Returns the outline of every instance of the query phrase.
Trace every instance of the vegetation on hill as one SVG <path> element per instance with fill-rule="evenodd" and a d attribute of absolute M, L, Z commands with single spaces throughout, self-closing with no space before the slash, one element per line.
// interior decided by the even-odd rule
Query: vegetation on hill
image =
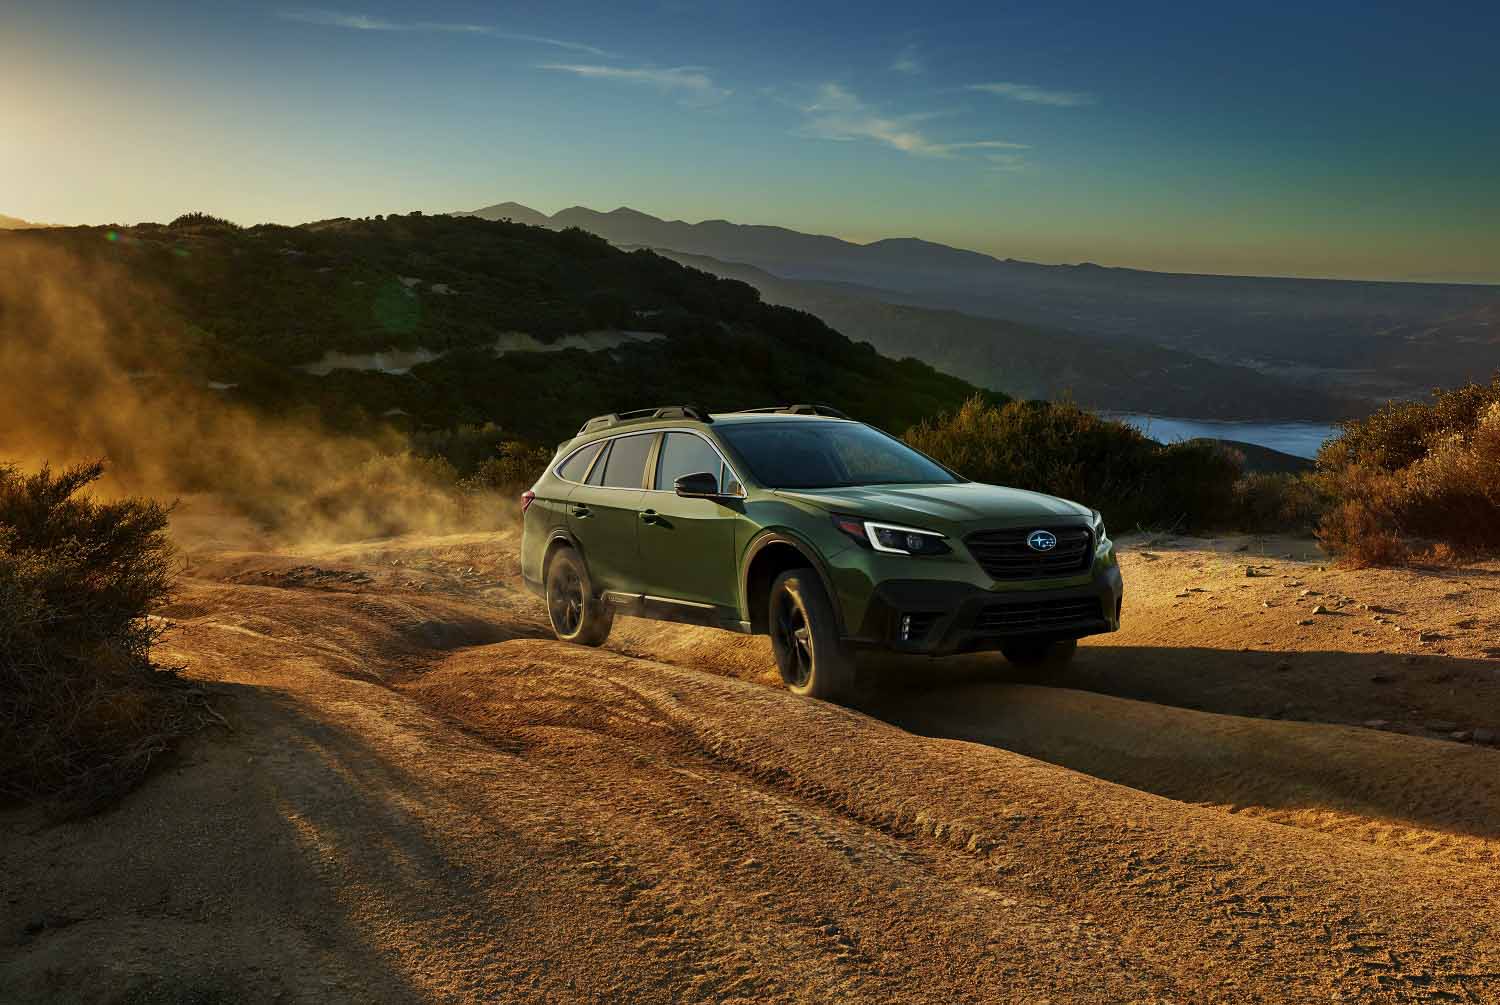
<path fill-rule="evenodd" d="M 103 466 L 96 462 L 57 473 L 44 469 L 26 476 L 11 467 L 0 467 L 0 800 L 57 795 L 88 805 L 107 799 L 134 784 L 175 739 L 202 723 L 206 712 L 197 692 L 151 661 L 150 646 L 160 632 L 147 615 L 169 593 L 172 577 L 164 507 L 138 498 L 103 504 L 78 493 L 99 477 Z"/>
<path fill-rule="evenodd" d="M 903 429 L 925 416 L 960 404 L 975 388 L 913 360 L 894 361 L 842 336 L 810 314 L 765 304 L 752 287 L 675 264 L 650 252 L 624 253 L 583 230 L 555 231 L 513 223 L 420 214 L 356 220 L 340 219 L 294 227 L 263 225 L 240 229 L 206 214 L 190 212 L 169 224 L 8 234 L 4 239 L 56 245 L 89 262 L 110 262 L 137 288 L 134 331 L 151 331 L 131 348 L 141 370 L 171 368 L 203 383 L 230 384 L 223 396 L 272 412 L 312 406 L 335 429 L 354 432 L 388 419 L 413 430 L 495 423 L 517 438 L 556 443 L 592 414 L 647 405 L 691 402 L 724 410 L 783 401 L 833 401 L 888 428 Z M 497 337 L 521 331 L 545 343 L 597 330 L 645 332 L 663 337 L 604 351 L 495 352 Z M 441 356 L 401 374 L 341 369 L 318 377 L 295 368 L 334 352 L 355 354 L 419 348 Z"/>

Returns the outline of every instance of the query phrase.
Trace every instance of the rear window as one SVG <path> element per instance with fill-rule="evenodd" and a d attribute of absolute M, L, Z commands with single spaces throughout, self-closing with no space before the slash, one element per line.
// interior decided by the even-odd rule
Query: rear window
<path fill-rule="evenodd" d="M 612 441 L 612 447 L 604 465 L 603 485 L 607 487 L 642 488 L 646 461 L 655 433 L 648 433 L 621 437 Z"/>
<path fill-rule="evenodd" d="M 582 482 L 590 464 L 603 446 L 602 442 L 587 445 L 573 452 L 557 469 L 557 475 L 564 480 L 575 482 Z"/>
<path fill-rule="evenodd" d="M 655 489 L 668 491 L 673 490 L 677 478 L 690 474 L 707 473 L 713 475 L 717 482 L 720 478 L 721 461 L 717 453 L 705 440 L 694 434 L 679 432 L 668 432 L 665 436 L 655 480 Z"/>

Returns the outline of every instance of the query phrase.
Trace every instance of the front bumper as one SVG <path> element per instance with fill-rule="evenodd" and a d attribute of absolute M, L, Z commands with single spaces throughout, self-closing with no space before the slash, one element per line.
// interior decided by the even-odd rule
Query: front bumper
<path fill-rule="evenodd" d="M 988 590 L 968 583 L 937 580 L 888 580 L 875 586 L 861 623 L 850 639 L 853 644 L 935 656 L 999 648 L 1005 642 L 1021 638 L 1037 641 L 1069 640 L 1118 630 L 1124 587 L 1118 566 L 1112 564 L 1098 571 L 1087 584 L 1054 589 Z"/>

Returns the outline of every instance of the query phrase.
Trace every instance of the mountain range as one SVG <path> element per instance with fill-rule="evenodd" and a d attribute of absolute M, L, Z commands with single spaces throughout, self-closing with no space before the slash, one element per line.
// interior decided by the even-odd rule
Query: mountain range
<path fill-rule="evenodd" d="M 895 238 L 864 244 L 772 226 L 664 220 L 624 206 L 606 213 L 575 205 L 550 216 L 511 201 L 464 214 L 559 229 L 578 227 L 623 248 L 649 247 L 716 274 L 750 282 L 771 301 L 807 310 L 889 354 L 910 355 L 980 383 L 1051 397 L 1068 393 L 1095 407 L 1205 418 L 1337 419 L 1360 414 L 1382 400 L 1422 396 L 1430 387 L 1486 378 L 1500 361 L 1500 286 L 1352 281 L 1162 273 L 1092 264 L 1050 265 L 998 257 L 914 238 Z"/>
<path fill-rule="evenodd" d="M 33 223 L 22 219 L 0 214 L 0 229 L 32 229 L 46 226 L 47 225 Z"/>

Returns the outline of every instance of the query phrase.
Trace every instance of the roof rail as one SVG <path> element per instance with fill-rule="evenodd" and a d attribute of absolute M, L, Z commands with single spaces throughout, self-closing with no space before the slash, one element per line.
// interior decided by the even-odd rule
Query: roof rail
<path fill-rule="evenodd" d="M 824 404 L 788 404 L 739 410 L 745 413 L 770 413 L 825 416 L 843 419 L 851 419 L 848 415 L 840 410 Z"/>
<path fill-rule="evenodd" d="M 591 418 L 583 424 L 579 431 L 579 435 L 624 424 L 665 419 L 684 419 L 707 423 L 713 421 L 708 413 L 694 406 L 667 406 L 634 410 L 617 413 L 609 413 Z"/>

